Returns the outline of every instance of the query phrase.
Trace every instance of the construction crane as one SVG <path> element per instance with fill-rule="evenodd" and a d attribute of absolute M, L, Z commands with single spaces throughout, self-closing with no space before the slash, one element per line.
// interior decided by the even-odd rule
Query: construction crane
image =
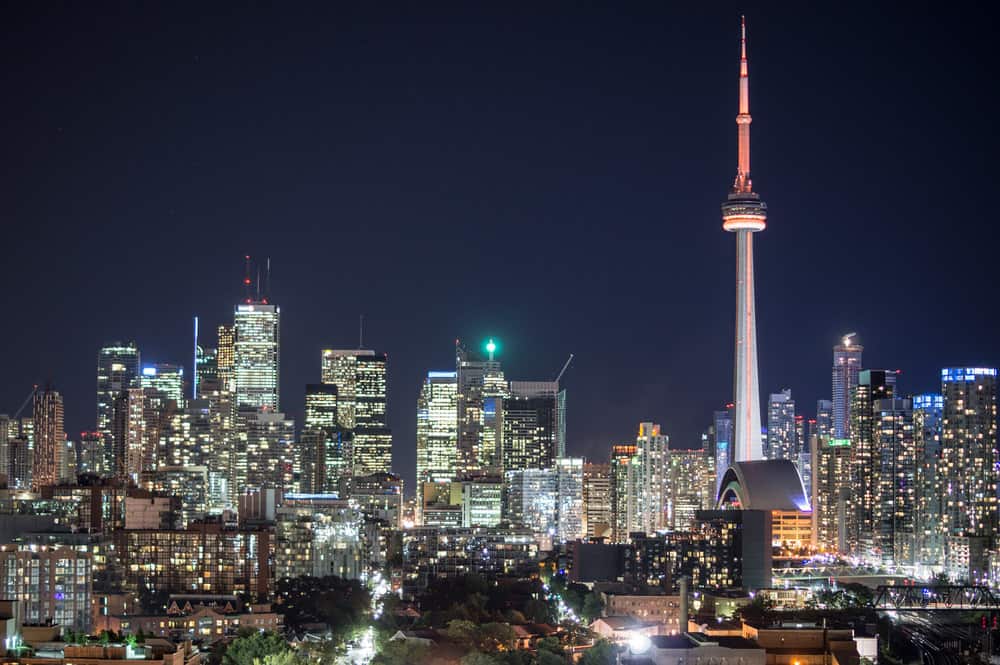
<path fill-rule="evenodd" d="M 17 432 L 18 436 L 25 436 L 19 419 L 21 414 L 28 405 L 33 399 L 37 391 L 38 387 L 36 383 L 32 388 L 28 395 L 20 406 L 11 418 L 10 422 L 17 423 Z"/>
<path fill-rule="evenodd" d="M 574 354 L 571 353 L 568 358 L 561 370 L 556 377 L 554 381 L 556 383 L 558 383 L 565 372 L 568 368 L 574 358 Z"/>
<path fill-rule="evenodd" d="M 32 400 L 37 391 L 37 384 L 32 387 L 32 389 L 24 401 L 11 418 L 13 419 L 17 419 Z"/>

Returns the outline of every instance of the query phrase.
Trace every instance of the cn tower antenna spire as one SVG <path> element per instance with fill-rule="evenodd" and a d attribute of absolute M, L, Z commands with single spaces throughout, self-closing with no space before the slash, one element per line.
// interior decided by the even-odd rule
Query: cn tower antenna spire
<path fill-rule="evenodd" d="M 733 187 L 733 192 L 747 193 L 752 191 L 752 183 L 750 175 L 750 125 L 752 121 L 749 105 L 749 81 L 746 36 L 746 24 L 745 17 L 741 15 L 741 35 L 740 46 L 741 50 L 739 84 L 739 109 L 737 118 L 738 130 L 738 168 Z"/>
<path fill-rule="evenodd" d="M 746 26 L 745 17 L 741 17 L 739 87 L 739 106 L 736 121 L 738 128 L 738 168 L 731 190 L 722 206 L 723 229 L 736 234 L 737 250 L 734 379 L 734 431 L 730 461 L 752 461 L 762 459 L 762 448 L 757 353 L 753 248 L 753 234 L 766 228 L 767 206 L 753 190 L 750 173 L 750 134 L 749 83 Z"/>

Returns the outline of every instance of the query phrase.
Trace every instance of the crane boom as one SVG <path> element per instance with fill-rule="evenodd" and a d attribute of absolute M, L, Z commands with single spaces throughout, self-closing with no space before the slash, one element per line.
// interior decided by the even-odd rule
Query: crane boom
<path fill-rule="evenodd" d="M 574 357 L 574 354 L 571 353 L 568 358 L 561 370 L 555 379 L 555 383 L 558 383 L 561 378 L 565 372 L 568 368 Z"/>
<path fill-rule="evenodd" d="M 12 417 L 12 419 L 17 419 L 27 406 L 32 400 L 37 391 L 37 385 L 34 385 L 25 400 L 17 410 Z"/>

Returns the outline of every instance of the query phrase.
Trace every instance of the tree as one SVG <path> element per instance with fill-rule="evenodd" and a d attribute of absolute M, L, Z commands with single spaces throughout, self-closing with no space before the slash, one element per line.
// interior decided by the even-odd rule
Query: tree
<path fill-rule="evenodd" d="M 372 661 L 373 665 L 414 665 L 424 662 L 429 654 L 430 649 L 425 645 L 405 640 L 392 640 L 385 643 L 379 653 Z"/>
<path fill-rule="evenodd" d="M 489 654 L 474 651 L 464 656 L 460 661 L 461 665 L 503 665 L 501 661 Z"/>
<path fill-rule="evenodd" d="M 566 663 L 565 656 L 556 654 L 550 651 L 539 650 L 538 652 L 536 661 L 537 665 L 565 665 Z"/>
<path fill-rule="evenodd" d="M 278 633 L 268 632 L 256 632 L 239 637 L 229 644 L 222 655 L 222 665 L 255 665 L 256 660 L 263 662 L 266 656 L 279 654 L 291 650 L 286 641 Z"/>
<path fill-rule="evenodd" d="M 466 620 L 456 620 L 449 621 L 447 627 L 442 632 L 448 640 L 460 646 L 464 649 L 469 650 L 475 649 L 477 644 L 477 627 L 473 622 Z"/>
<path fill-rule="evenodd" d="M 480 625 L 476 637 L 477 649 L 480 651 L 492 652 L 499 651 L 509 651 L 515 647 L 516 637 L 514 630 L 509 624 L 492 622 Z"/>
<path fill-rule="evenodd" d="M 554 612 L 552 607 L 548 602 L 537 599 L 530 599 L 525 603 L 524 610 L 524 615 L 533 622 L 540 623 L 550 623 L 554 621 Z"/>
<path fill-rule="evenodd" d="M 284 652 L 266 654 L 263 658 L 254 658 L 254 665 L 302 665 L 298 655 L 293 651 L 289 650 Z"/>
<path fill-rule="evenodd" d="M 579 662 L 579 665 L 614 665 L 617 658 L 616 649 L 612 643 L 603 639 L 596 641 L 592 647 L 584 652 Z"/>
<path fill-rule="evenodd" d="M 595 592 L 591 592 L 585 598 L 580 615 L 583 620 L 588 624 L 600 617 L 604 608 L 604 603 L 599 594 Z"/>

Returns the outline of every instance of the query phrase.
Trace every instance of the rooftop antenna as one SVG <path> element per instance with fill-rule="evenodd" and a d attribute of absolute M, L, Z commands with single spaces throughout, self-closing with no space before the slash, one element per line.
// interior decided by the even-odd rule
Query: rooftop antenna
<path fill-rule="evenodd" d="M 199 318 L 196 314 L 194 317 L 194 336 L 193 361 L 194 359 L 192 378 L 192 399 L 197 399 L 198 383 L 198 348 L 199 326 Z"/>
<path fill-rule="evenodd" d="M 251 303 L 251 259 L 250 255 L 245 255 L 245 267 L 243 283 L 244 287 L 244 299 L 246 303 Z"/>
<path fill-rule="evenodd" d="M 257 269 L 256 288 L 256 300 L 259 302 L 261 299 L 261 274 L 259 265 Z"/>
<path fill-rule="evenodd" d="M 363 341 L 364 319 L 364 315 L 360 313 L 359 320 L 359 343 L 358 348 L 359 350 L 363 349 Z"/>
<path fill-rule="evenodd" d="M 270 296 L 270 274 L 271 270 L 270 263 L 270 259 L 268 256 L 266 259 L 265 281 L 264 284 L 264 295 L 263 302 L 267 303 Z"/>

